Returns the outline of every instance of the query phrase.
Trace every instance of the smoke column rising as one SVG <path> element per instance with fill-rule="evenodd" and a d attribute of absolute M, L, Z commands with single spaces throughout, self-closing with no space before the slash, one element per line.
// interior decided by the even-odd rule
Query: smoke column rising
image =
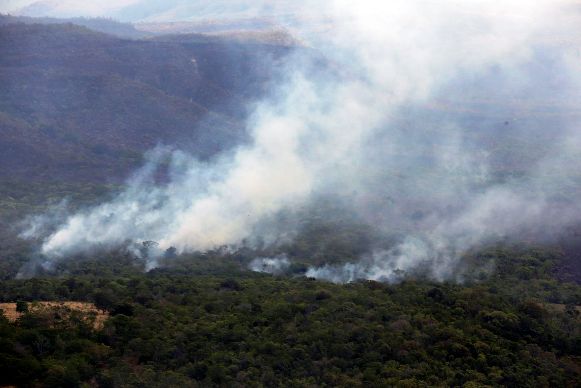
<path fill-rule="evenodd" d="M 555 141 L 514 178 L 498 180 L 489 149 L 479 144 L 478 124 L 462 121 L 454 114 L 439 114 L 436 120 L 426 112 L 445 97 L 465 102 L 470 100 L 479 83 L 494 72 L 494 97 L 502 103 L 523 95 L 564 102 L 580 101 L 578 83 L 579 57 L 573 46 L 546 42 L 548 36 L 572 36 L 580 31 L 570 14 L 571 2 L 539 1 L 408 1 L 334 1 L 310 11 L 320 14 L 328 32 L 302 37 L 327 58 L 330 72 L 312 71 L 313 64 L 301 52 L 289 57 L 279 89 L 260 104 L 247 124 L 252 142 L 210 162 L 201 162 L 184 153 L 159 148 L 150 153 L 148 164 L 128 183 L 127 189 L 112 201 L 72 215 L 43 241 L 42 254 L 52 261 L 95 248 L 120 246 L 130 241 L 158 240 L 161 250 L 174 246 L 180 252 L 205 250 L 224 245 L 236 246 L 259 233 L 275 242 L 278 234 L 293 235 L 294 224 L 265 233 L 265 224 L 278 213 L 306 207 L 315 198 L 338 196 L 349 199 L 354 210 L 382 234 L 397 233 L 405 235 L 395 247 L 373 251 L 359 262 L 337 267 L 311 268 L 306 275 L 342 282 L 361 278 L 395 280 L 403 272 L 428 264 L 435 279 L 447 279 L 464 251 L 487 241 L 512 235 L 523 228 L 542 223 L 555 230 L 575 221 L 576 201 L 566 201 L 555 208 L 551 203 L 565 185 L 575 188 L 578 182 L 573 163 L 581 160 L 575 119 L 559 115 L 558 125 L 544 131 L 553 131 Z M 564 81 L 549 92 L 542 90 L 531 67 L 544 47 L 550 47 L 555 58 L 548 71 L 561 71 Z M 171 159 L 171 178 L 168 184 L 156 185 L 151 177 L 161 160 Z"/>

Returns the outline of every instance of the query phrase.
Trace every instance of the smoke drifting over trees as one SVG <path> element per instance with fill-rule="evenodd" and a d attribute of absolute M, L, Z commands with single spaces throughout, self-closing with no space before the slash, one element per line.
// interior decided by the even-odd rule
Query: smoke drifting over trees
<path fill-rule="evenodd" d="M 372 228 L 379 242 L 355 263 L 309 269 L 306 275 L 341 282 L 362 278 L 395 281 L 405 272 L 427 267 L 428 275 L 439 280 L 452 277 L 460 256 L 480 244 L 531 232 L 551 235 L 578 221 L 581 150 L 578 111 L 570 108 L 581 101 L 579 50 L 567 40 L 579 34 L 578 12 L 569 2 L 543 1 L 479 1 L 460 2 L 450 1 L 359 1 L 333 1 L 314 10 L 324 20 L 326 32 L 301 36 L 327 59 L 324 66 L 303 51 L 288 55 L 277 89 L 259 104 L 246 125 L 252 141 L 205 162 L 183 152 L 159 148 L 150 153 L 148 163 L 129 181 L 126 189 L 111 201 L 71 215 L 45 238 L 40 252 L 49 263 L 83 251 L 157 240 L 160 252 L 174 246 L 178 252 L 202 251 L 225 245 L 234 247 L 260 240 L 270 245 L 290 240 L 300 231 L 300 216 L 322 202 L 340 199 L 341 210 Z M 156 170 L 168 166 L 168 182 L 155 183 Z M 44 230 L 33 222 L 29 230 Z"/>

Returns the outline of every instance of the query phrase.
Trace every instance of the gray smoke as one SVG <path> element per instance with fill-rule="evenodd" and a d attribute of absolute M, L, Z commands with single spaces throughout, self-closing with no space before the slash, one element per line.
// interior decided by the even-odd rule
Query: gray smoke
<path fill-rule="evenodd" d="M 224 245 L 237 246 L 257 235 L 271 244 L 295 233 L 296 223 L 269 228 L 270 222 L 280 214 L 308 208 L 314 198 L 339 197 L 380 234 L 402 236 L 394 246 L 376 249 L 356 263 L 310 269 L 306 275 L 341 282 L 362 278 L 394 281 L 418 267 L 428 268 L 429 276 L 439 280 L 449 278 L 462 255 L 473 247 L 542 226 L 552 233 L 578 220 L 580 141 L 577 124 L 580 112 L 573 107 L 581 101 L 579 78 L 581 57 L 574 38 L 579 32 L 579 10 L 571 1 L 406 1 L 333 1 L 312 11 L 321 15 L 325 28 L 315 35 L 313 25 L 305 26 L 305 39 L 326 58 L 325 71 L 318 70 L 303 53 L 289 57 L 279 89 L 259 105 L 246 125 L 253 141 L 207 163 L 186 154 L 165 149 L 152 151 L 149 163 L 127 184 L 127 189 L 112 201 L 72 215 L 44 240 L 41 253 L 51 261 L 99 247 L 114 247 L 130 242 L 157 241 L 161 251 L 173 246 L 180 252 L 207 250 Z M 167 184 L 155 184 L 153 177 L 160 163 L 170 161 L 170 178 Z"/>

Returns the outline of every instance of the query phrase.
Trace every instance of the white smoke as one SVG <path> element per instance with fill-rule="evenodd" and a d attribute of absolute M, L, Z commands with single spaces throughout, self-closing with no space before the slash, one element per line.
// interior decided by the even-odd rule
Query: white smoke
<path fill-rule="evenodd" d="M 575 122 L 571 120 L 554 131 L 562 131 L 559 141 L 520 177 L 496 183 L 490 171 L 490 151 L 467 143 L 474 130 L 451 116 L 438 123 L 423 120 L 413 109 L 434 106 L 448 90 L 453 98 L 470 100 L 473 96 L 464 93 L 464 85 L 493 71 L 501 75 L 497 85 L 503 98 L 532 91 L 530 67 L 538 47 L 548 44 L 569 66 L 577 57 L 574 48 L 552 41 L 580 30 L 563 9 L 566 1 L 397 1 L 333 1 L 313 11 L 332 19 L 330 31 L 310 37 L 312 46 L 324 54 L 334 74 L 323 74 L 300 54 L 289 58 L 285 79 L 274 97 L 262 102 L 247 124 L 253 142 L 210 162 L 201 162 L 185 154 L 161 149 L 151 152 L 149 164 L 130 181 L 126 190 L 112 201 L 70 216 L 43 244 L 42 253 L 53 261 L 93 248 L 118 246 L 130 241 L 158 241 L 160 250 L 175 246 L 179 252 L 205 250 L 224 245 L 236 246 L 260 232 L 274 241 L 281 230 L 266 232 L 265 223 L 280 212 L 307 206 L 314 196 L 337 195 L 350 198 L 354 207 L 379 230 L 403 232 L 406 236 L 398 246 L 378 251 L 356 264 L 310 269 L 306 275 L 344 282 L 360 278 L 395 280 L 403 273 L 427 264 L 434 279 L 445 279 L 464 251 L 487 240 L 504 237 L 525 226 L 542 222 L 550 212 L 556 217 L 548 224 L 556 229 L 570 221 L 572 208 L 553 210 L 547 205 L 567 181 L 577 181 L 570 168 L 558 176 L 550 175 L 553 185 L 547 188 L 548 174 L 579 158 L 577 145 L 570 147 L 564 162 L 561 144 L 571 144 L 567 135 Z M 573 79 L 551 92 L 557 102 L 580 97 Z M 160 185 L 153 182 L 154 171 L 161 161 L 170 159 L 170 183 Z M 567 82 L 574 72 L 562 74 Z M 421 212 L 419 219 L 409 216 Z"/>
<path fill-rule="evenodd" d="M 283 273 L 290 267 L 291 263 L 286 255 L 281 255 L 271 258 L 256 258 L 251 261 L 248 267 L 251 270 L 255 272 L 262 272 L 277 275 Z"/>

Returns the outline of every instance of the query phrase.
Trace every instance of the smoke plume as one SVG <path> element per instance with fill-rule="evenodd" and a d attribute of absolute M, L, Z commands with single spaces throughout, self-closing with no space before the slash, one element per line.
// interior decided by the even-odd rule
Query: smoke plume
<path fill-rule="evenodd" d="M 255 272 L 261 272 L 273 274 L 281 274 L 289 268 L 291 264 L 288 258 L 284 255 L 280 255 L 280 256 L 272 258 L 257 258 L 251 261 L 248 268 Z"/>
<path fill-rule="evenodd" d="M 397 1 L 339 1 L 311 4 L 310 14 L 321 15 L 296 31 L 313 49 L 301 49 L 288 57 L 277 89 L 259 104 L 246 125 L 252 141 L 209 161 L 201 161 L 183 152 L 159 148 L 150 153 L 147 165 L 128 182 L 126 190 L 111 201 L 72 215 L 44 240 L 41 253 L 50 260 L 60 260 L 72 254 L 98 248 L 116 247 L 129 242 L 158 241 L 160 251 L 174 246 L 178 252 L 201 251 L 225 245 L 236 247 L 256 237 L 271 244 L 294 237 L 298 223 L 273 222 L 280 214 L 298 214 L 313 205 L 313 199 L 339 198 L 380 235 L 397 237 L 390 247 L 370 247 L 369 253 L 353 263 L 309 269 L 306 275 L 344 283 L 361 278 L 394 281 L 417 268 L 427 268 L 430 278 L 449 279 L 463 253 L 480 244 L 539 229 L 553 233 L 578 220 L 579 174 L 576 167 L 581 158 L 577 103 L 581 101 L 579 80 L 581 56 L 576 38 L 579 34 L 579 8 L 570 1 Z M 169 181 L 155 184 L 155 170 L 169 163 Z M 312 60 L 315 52 L 326 60 Z"/>

